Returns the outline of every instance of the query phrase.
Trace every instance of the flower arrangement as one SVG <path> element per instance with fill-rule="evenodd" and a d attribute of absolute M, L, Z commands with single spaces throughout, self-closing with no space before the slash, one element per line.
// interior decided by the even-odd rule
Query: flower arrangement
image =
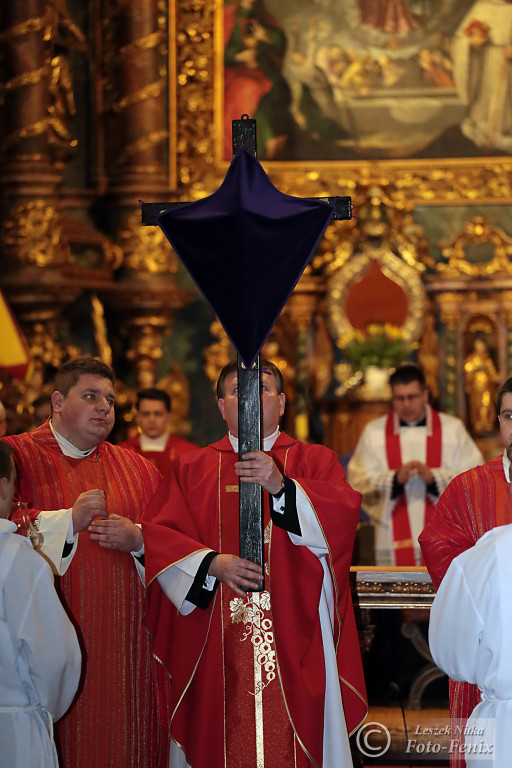
<path fill-rule="evenodd" d="M 345 348 L 345 353 L 358 370 L 364 371 L 371 365 L 386 369 L 395 367 L 406 359 L 410 353 L 418 345 L 405 342 L 399 328 L 390 324 L 369 324 L 365 331 L 356 331 L 354 337 Z"/>

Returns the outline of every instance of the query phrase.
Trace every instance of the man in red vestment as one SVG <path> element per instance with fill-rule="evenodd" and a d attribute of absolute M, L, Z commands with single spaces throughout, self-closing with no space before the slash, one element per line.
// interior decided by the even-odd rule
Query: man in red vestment
<path fill-rule="evenodd" d="M 17 497 L 30 508 L 28 514 L 39 533 L 41 552 L 61 576 L 57 588 L 78 632 L 84 661 L 82 679 L 76 699 L 66 716 L 56 725 L 56 739 L 63 768 L 154 768 L 168 765 L 168 745 L 158 727 L 153 689 L 149 640 L 142 629 L 143 591 L 130 553 L 142 549 L 142 534 L 136 524 L 159 483 L 160 475 L 154 466 L 135 453 L 105 442 L 114 424 L 114 375 L 109 367 L 91 358 L 78 358 L 63 365 L 56 377 L 51 419 L 34 431 L 4 438 L 12 447 L 18 475 Z"/>
<path fill-rule="evenodd" d="M 275 365 L 262 360 L 262 415 L 263 451 L 249 452 L 238 462 L 238 407 L 236 362 L 222 369 L 217 388 L 219 407 L 229 429 L 229 436 L 193 454 L 176 458 L 142 520 L 149 608 L 144 621 L 153 639 L 160 710 L 165 725 L 171 726 L 171 768 L 223 766 L 227 768 L 254 768 L 258 765 L 336 768 L 352 766 L 348 737 L 361 723 L 367 711 L 363 675 L 348 579 L 361 496 L 349 487 L 334 452 L 322 446 L 306 445 L 278 431 L 285 404 L 282 376 Z M 249 591 L 262 576 L 259 566 L 239 557 L 238 481 L 258 483 L 264 491 L 265 591 Z"/>
<path fill-rule="evenodd" d="M 154 386 L 140 390 L 137 394 L 135 421 L 141 433 L 134 436 L 121 443 L 121 446 L 135 451 L 150 461 L 158 468 L 162 475 L 165 475 L 173 458 L 178 455 L 196 450 L 197 446 L 178 437 L 169 431 L 169 421 L 171 409 L 171 399 L 167 392 Z"/>
<path fill-rule="evenodd" d="M 495 527 L 512 522 L 511 472 L 510 451 L 512 444 L 512 377 L 502 385 L 497 398 L 497 409 L 501 436 L 505 449 L 503 455 L 454 478 L 441 497 L 431 518 L 419 538 L 425 561 L 435 587 L 438 587 L 453 559 L 474 545 L 483 534 Z M 451 719 L 463 724 L 481 698 L 477 686 L 450 680 L 450 707 Z M 458 768 L 465 765 L 464 756 L 455 748 L 451 754 L 451 765 Z M 460 734 L 460 730 L 452 728 L 452 732 Z"/>

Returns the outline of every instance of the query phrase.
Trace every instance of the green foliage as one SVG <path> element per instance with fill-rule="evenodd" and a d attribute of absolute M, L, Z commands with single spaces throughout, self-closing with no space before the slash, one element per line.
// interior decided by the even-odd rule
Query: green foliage
<path fill-rule="evenodd" d="M 364 372 L 367 367 L 372 365 L 384 368 L 390 368 L 395 367 L 406 360 L 412 351 L 417 345 L 405 342 L 399 328 L 389 324 L 370 324 L 364 332 L 356 331 L 354 338 L 346 346 L 345 353 L 355 367 Z"/>

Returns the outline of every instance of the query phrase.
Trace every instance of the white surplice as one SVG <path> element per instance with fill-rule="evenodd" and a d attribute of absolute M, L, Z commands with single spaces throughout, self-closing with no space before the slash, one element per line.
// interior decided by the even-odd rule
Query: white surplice
<path fill-rule="evenodd" d="M 9 521 L 0 518 L 0 768 L 57 768 L 58 762 L 53 737 L 53 721 L 59 719 L 71 704 L 79 683 L 81 668 L 81 654 L 76 633 L 61 604 L 54 587 L 52 572 L 47 562 L 33 550 L 29 539 L 15 534 L 16 526 Z"/>
<path fill-rule="evenodd" d="M 390 499 L 396 470 L 388 468 L 385 434 L 387 415 L 367 423 L 347 467 L 347 480 L 353 488 L 363 494 L 362 507 L 368 514 L 375 530 L 376 565 L 395 566 L 392 513 L 397 499 Z M 441 467 L 431 469 L 440 495 L 455 476 L 466 470 L 483 463 L 483 456 L 471 438 L 461 420 L 444 413 L 439 413 L 442 432 L 442 442 Z M 426 487 L 424 482 L 419 476 L 410 478 L 404 486 L 416 562 L 410 565 L 421 565 L 422 559 L 418 538 L 425 525 Z M 400 426 L 399 435 L 402 463 L 414 460 L 426 462 L 427 426 Z M 432 503 L 436 503 L 440 496 L 431 496 Z"/>
<path fill-rule="evenodd" d="M 482 701 L 475 707 L 463 732 L 457 724 L 452 724 L 452 749 L 458 748 L 458 742 L 462 743 L 466 761 L 471 768 L 510 768 L 512 762 L 512 525 L 504 525 L 488 531 L 474 546 L 453 560 L 440 586 L 431 610 L 429 634 L 430 649 L 436 664 L 454 680 L 477 684 L 482 694 Z"/>

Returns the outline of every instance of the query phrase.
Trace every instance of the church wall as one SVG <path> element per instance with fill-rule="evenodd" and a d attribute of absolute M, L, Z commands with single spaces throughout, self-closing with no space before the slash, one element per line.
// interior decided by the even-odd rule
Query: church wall
<path fill-rule="evenodd" d="M 112 362 L 119 375 L 123 402 L 117 434 L 126 431 L 135 389 L 150 383 L 164 384 L 175 396 L 175 428 L 201 445 L 222 434 L 211 382 L 232 353 L 224 335 L 159 230 L 141 227 L 137 201 L 195 200 L 214 192 L 226 172 L 222 97 L 227 79 L 221 30 L 235 6 L 212 0 L 124 3 L 113 0 L 55 2 L 56 14 L 46 42 L 43 22 L 51 4 L 36 0 L 26 7 L 1 9 L 2 83 L 6 86 L 2 133 L 0 200 L 3 216 L 0 285 L 27 338 L 36 364 L 31 382 L 18 384 L 5 378 L 0 396 L 18 402 L 28 418 L 36 396 L 49 390 L 52 374 L 62 361 L 82 351 Z M 437 363 L 430 372 L 437 404 L 472 423 L 464 379 L 464 362 L 476 337 L 487 340 L 492 361 L 501 379 L 510 374 L 512 341 L 510 337 L 510 159 L 507 144 L 484 148 L 459 130 L 467 113 L 448 78 L 454 78 L 457 61 L 439 58 L 433 83 L 426 76 L 427 55 L 397 55 L 400 50 L 444 52 L 473 4 L 445 2 L 439 20 L 404 18 L 402 31 L 383 29 L 371 18 L 352 23 L 365 4 L 347 1 L 317 12 L 324 25 L 308 26 L 309 4 L 269 2 L 265 3 L 275 46 L 294 51 L 295 58 L 279 55 L 280 67 L 263 75 L 286 95 L 286 84 L 301 97 L 286 106 L 286 120 L 279 125 L 277 107 L 257 108 L 260 158 L 276 187 L 296 196 L 351 195 L 356 219 L 332 225 L 272 334 L 266 350 L 283 368 L 289 396 L 286 429 L 302 437 L 323 440 L 343 453 L 350 448 L 335 435 L 356 407 L 350 397 L 365 383 L 345 352 L 351 330 L 333 295 L 338 290 L 345 299 L 352 281 L 364 276 L 368 260 L 385 265 L 408 298 L 410 309 L 407 341 L 410 359 L 430 360 L 437 344 Z M 417 99 L 440 97 L 456 102 L 459 118 L 422 150 L 401 143 L 395 151 L 360 150 L 346 125 L 333 125 L 333 95 L 375 104 L 378 92 L 391 89 L 409 111 Z M 315 34 L 318 55 L 331 43 L 342 5 L 348 26 L 340 48 L 357 52 L 332 88 L 292 66 L 306 60 Z M 364 32 L 372 50 L 386 54 L 372 75 L 362 58 Z M 374 400 L 358 401 L 357 409 L 373 415 L 375 402 L 387 407 L 385 393 Z M 428 326 L 431 348 L 420 350 Z M 492 441 L 494 427 L 479 436 Z M 445 248 L 457 250 L 451 264 Z M 29 46 L 30 61 L 21 54 Z"/>

